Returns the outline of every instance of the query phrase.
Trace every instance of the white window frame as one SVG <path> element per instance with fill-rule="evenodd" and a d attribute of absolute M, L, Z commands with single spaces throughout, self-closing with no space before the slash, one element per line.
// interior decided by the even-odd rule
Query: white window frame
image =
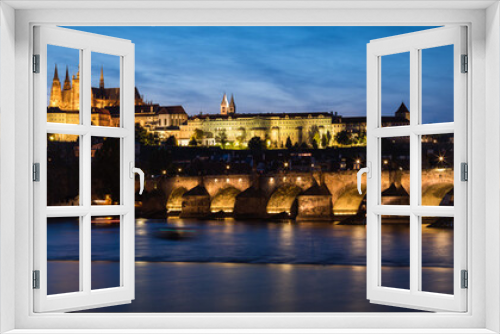
<path fill-rule="evenodd" d="M 16 96 L 1 99 L 0 148 L 0 329 L 3 333 L 14 328 L 13 333 L 37 333 L 44 329 L 52 333 L 70 333 L 83 328 L 89 333 L 110 332 L 114 328 L 118 332 L 136 333 L 154 332 L 184 332 L 182 328 L 197 332 L 248 332 L 383 333 L 500 333 L 500 234 L 500 174 L 497 169 L 500 164 L 500 117 L 498 112 L 500 105 L 500 21 L 497 1 L 400 1 L 396 2 L 376 1 L 355 1 L 309 2 L 300 0 L 292 2 L 279 1 L 259 2 L 184 2 L 108 2 L 104 1 L 58 2 L 27 2 L 5 1 L 0 4 L 0 81 L 1 96 Z M 469 70 L 468 122 L 470 163 L 469 206 L 469 267 L 468 313 L 403 314 L 383 313 L 333 313 L 221 314 L 33 314 L 31 280 L 32 260 L 28 261 L 32 242 L 33 213 L 30 198 L 32 191 L 31 175 L 32 101 L 25 98 L 32 95 L 31 59 L 32 49 L 32 28 L 35 24 L 80 25 L 372 25 L 429 25 L 466 24 L 469 29 Z M 119 6 L 141 8 L 145 10 L 115 8 Z"/>
<path fill-rule="evenodd" d="M 446 310 L 464 312 L 467 308 L 467 290 L 461 287 L 461 270 L 467 270 L 467 186 L 469 182 L 461 181 L 461 163 L 467 163 L 467 130 L 466 126 L 467 104 L 467 73 L 462 73 L 462 55 L 467 55 L 466 26 L 456 26 L 442 27 L 384 38 L 371 41 L 367 47 L 367 161 L 370 176 L 367 180 L 367 297 L 373 303 L 396 306 L 411 305 L 412 308 L 430 311 Z M 453 294 L 445 294 L 422 291 L 422 220 L 424 216 L 431 217 L 454 217 L 453 241 Z M 424 50 L 447 45 L 453 45 L 453 54 L 452 58 L 454 99 L 453 122 L 426 124 L 422 123 L 422 77 L 422 55 Z M 454 134 L 454 206 L 423 206 L 421 202 L 422 176 L 421 165 L 422 158 L 421 135 Z M 409 254 L 409 289 L 400 289 L 384 286 L 382 279 L 382 245 L 381 224 L 383 215 L 399 215 L 408 217 L 410 225 L 409 232 L 410 245 Z M 382 127 L 382 80 L 384 71 L 383 62 L 384 56 L 407 53 L 409 57 L 410 117 L 410 125 Z M 410 205 L 382 205 L 382 189 L 381 178 L 382 154 L 381 143 L 384 138 L 407 137 L 410 162 Z"/>
<path fill-rule="evenodd" d="M 35 26 L 34 31 L 34 52 L 39 55 L 39 73 L 33 76 L 34 103 L 34 162 L 39 164 L 40 180 L 33 184 L 34 214 L 33 226 L 34 236 L 34 269 L 39 271 L 39 288 L 34 290 L 34 312 L 71 311 L 129 303 L 135 297 L 135 251 L 134 172 L 134 92 L 135 73 L 134 66 L 134 44 L 127 40 L 108 37 L 57 27 Z M 79 124 L 48 123 L 46 117 L 48 66 L 47 61 L 48 45 L 70 48 L 79 53 L 80 75 L 80 97 Z M 47 295 L 47 219 L 54 217 L 79 217 L 79 291 L 75 292 Z M 79 206 L 47 206 L 47 133 L 68 134 L 78 135 L 80 144 L 79 173 L 80 187 Z M 120 110 L 119 127 L 91 126 L 91 58 L 93 53 L 112 55 L 118 60 L 120 75 Z M 102 289 L 91 289 L 91 259 L 92 255 L 91 226 L 92 216 L 120 216 L 119 231 L 119 286 Z M 109 137 L 120 141 L 119 152 L 121 164 L 116 171 L 120 188 L 119 205 L 91 205 L 91 140 L 93 136 L 102 138 Z"/>

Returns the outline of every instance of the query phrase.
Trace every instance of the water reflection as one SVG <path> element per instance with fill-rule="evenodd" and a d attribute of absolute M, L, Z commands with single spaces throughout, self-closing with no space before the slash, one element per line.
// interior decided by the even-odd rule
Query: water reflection
<path fill-rule="evenodd" d="M 366 299 L 365 279 L 366 273 L 366 227 L 319 223 L 259 222 L 245 222 L 233 220 L 215 220 L 206 222 L 186 219 L 167 220 L 137 220 L 136 228 L 136 300 L 131 304 L 101 310 L 108 312 L 347 312 L 396 311 L 403 310 L 370 304 Z M 430 247 L 424 249 L 423 277 L 432 291 L 447 292 L 452 284 L 452 269 L 448 260 L 453 254 L 453 234 L 451 229 L 430 229 L 423 225 L 423 242 Z M 409 260 L 409 253 L 402 254 L 398 249 L 409 247 L 401 236 L 408 235 L 409 226 L 402 224 L 382 225 L 382 232 L 387 238 L 385 257 L 387 264 L 383 269 L 385 282 L 390 286 L 407 284 L 408 276 L 399 274 Z M 113 238 L 109 238 L 107 247 L 96 250 L 101 261 L 92 265 L 92 269 L 103 285 L 113 284 L 114 271 L 119 271 L 119 264 L 109 250 L 115 249 Z M 68 261 L 64 251 L 52 251 L 49 250 L 49 267 L 59 268 L 62 278 L 77 262 Z M 157 232 L 165 229 L 190 232 L 193 236 L 188 238 L 159 237 Z M 97 236 L 103 242 L 119 225 L 96 230 Z M 70 228 L 71 224 L 55 224 L 49 224 L 48 229 Z M 55 281 L 50 283 L 53 292 L 63 286 Z M 49 245 L 58 241 L 49 239 Z"/>

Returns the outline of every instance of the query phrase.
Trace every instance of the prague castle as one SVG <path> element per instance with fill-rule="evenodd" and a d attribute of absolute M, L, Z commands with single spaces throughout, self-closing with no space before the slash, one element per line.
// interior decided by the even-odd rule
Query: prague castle
<path fill-rule="evenodd" d="M 223 145 L 241 148 L 245 148 L 252 137 L 260 137 L 269 148 L 285 148 L 288 143 L 293 145 L 310 144 L 313 136 L 317 143 L 324 142 L 321 138 L 328 138 L 325 145 L 330 146 L 334 144 L 332 140 L 338 132 L 346 131 L 355 136 L 366 131 L 366 117 L 343 117 L 333 112 L 273 113 L 237 113 L 234 95 L 229 100 L 224 93 L 218 114 L 200 114 L 189 117 L 182 106 L 161 106 L 157 104 L 146 103 L 135 88 L 135 122 L 154 135 L 161 143 L 173 135 L 180 146 L 187 146 L 194 138 L 198 145 L 208 146 Z M 67 68 L 63 86 L 61 85 L 56 64 L 47 111 L 47 122 L 79 124 L 80 77 L 79 72 L 70 77 Z M 99 87 L 92 87 L 91 98 L 91 121 L 94 126 L 119 126 L 119 118 L 120 92 L 119 88 L 105 88 L 104 71 L 101 67 Z M 409 112 L 403 102 L 392 117 L 383 116 L 382 121 L 386 126 L 405 125 L 409 124 Z M 75 136 L 60 135 L 56 140 L 76 140 Z"/>
<path fill-rule="evenodd" d="M 79 71 L 70 77 L 67 67 L 63 86 L 60 82 L 57 65 L 55 67 L 47 113 L 47 122 L 79 124 L 80 96 L 80 76 Z M 102 67 L 101 68 L 99 87 L 92 87 L 91 92 L 91 116 L 93 125 L 102 126 L 119 126 L 120 88 L 105 88 L 104 77 L 104 71 Z M 136 87 L 135 89 L 135 106 L 145 105 Z"/>

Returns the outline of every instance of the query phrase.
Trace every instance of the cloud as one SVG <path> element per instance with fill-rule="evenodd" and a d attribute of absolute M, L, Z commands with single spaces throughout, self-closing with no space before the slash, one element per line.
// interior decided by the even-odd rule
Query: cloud
<path fill-rule="evenodd" d="M 322 27 L 69 27 L 75 29 L 132 40 L 136 47 L 136 85 L 147 100 L 164 105 L 182 104 L 190 115 L 201 112 L 217 113 L 223 93 L 234 94 L 239 112 L 285 112 L 328 111 L 333 110 L 345 115 L 366 115 L 366 45 L 371 40 L 430 28 L 424 27 Z M 396 110 L 402 100 L 408 100 L 408 96 L 401 88 L 401 82 L 389 80 L 385 86 L 388 93 L 385 97 L 384 106 L 388 110 Z M 438 90 L 429 97 L 435 108 L 445 109 L 450 99 L 450 91 Z M 106 87 L 117 81 L 118 73 L 109 61 L 104 61 Z M 431 72 L 440 68 L 446 61 L 438 51 L 427 64 Z M 437 87 L 449 84 L 450 79 L 440 75 L 432 77 L 430 86 Z M 96 68 L 100 69 L 100 64 L 95 64 Z M 440 120 L 439 114 L 434 120 Z"/>

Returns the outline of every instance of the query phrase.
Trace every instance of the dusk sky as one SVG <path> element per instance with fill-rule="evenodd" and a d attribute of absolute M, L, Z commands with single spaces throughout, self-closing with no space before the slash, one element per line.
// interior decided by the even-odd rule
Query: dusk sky
<path fill-rule="evenodd" d="M 132 40 L 136 47 L 136 86 L 145 99 L 161 105 L 182 105 L 190 115 L 200 113 L 218 113 L 223 92 L 234 95 L 238 113 L 301 112 L 335 111 L 344 116 L 366 116 L 366 45 L 371 40 L 421 30 L 428 27 L 70 27 L 79 30 Z M 425 51 L 423 62 L 423 94 L 424 122 L 452 121 L 453 100 L 452 67 L 451 58 L 452 46 Z M 383 61 L 383 114 L 392 114 L 403 101 L 409 106 L 409 63 L 402 54 Z M 118 80 L 118 60 L 111 56 L 97 57 L 93 54 L 92 85 L 98 87 L 100 67 L 104 67 L 105 87 L 116 87 Z M 67 64 L 72 75 L 77 72 L 77 63 L 65 52 L 55 51 L 56 47 L 49 49 L 49 80 L 51 84 L 54 63 L 58 64 L 61 83 L 64 79 L 64 70 Z"/>

